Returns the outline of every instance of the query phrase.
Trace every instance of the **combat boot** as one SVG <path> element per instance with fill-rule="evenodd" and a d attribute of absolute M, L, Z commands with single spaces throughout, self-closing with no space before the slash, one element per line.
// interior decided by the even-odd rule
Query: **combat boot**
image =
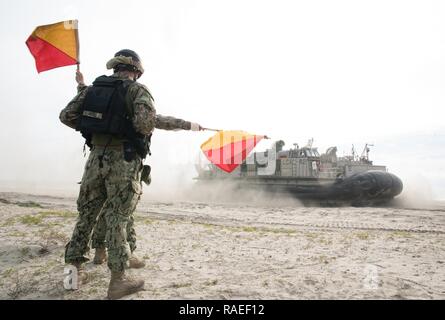
<path fill-rule="evenodd" d="M 77 268 L 78 285 L 79 284 L 85 284 L 88 282 L 89 278 L 88 274 L 84 268 L 84 267 L 83 263 L 77 262 L 72 264 Z"/>
<path fill-rule="evenodd" d="M 138 279 L 133 279 L 127 276 L 124 271 L 120 272 L 116 272 L 112 271 L 111 274 L 111 279 L 109 285 L 107 296 L 108 299 L 119 299 L 127 295 L 135 293 L 144 289 L 144 280 Z"/>
<path fill-rule="evenodd" d="M 135 255 L 132 255 L 129 259 L 129 268 L 132 268 L 137 269 L 145 267 L 145 261 L 142 259 L 137 258 Z"/>
<path fill-rule="evenodd" d="M 108 255 L 107 257 L 107 252 L 105 247 L 101 248 L 96 248 L 95 251 L 95 255 L 93 261 L 94 264 L 102 264 L 107 261 Z"/>

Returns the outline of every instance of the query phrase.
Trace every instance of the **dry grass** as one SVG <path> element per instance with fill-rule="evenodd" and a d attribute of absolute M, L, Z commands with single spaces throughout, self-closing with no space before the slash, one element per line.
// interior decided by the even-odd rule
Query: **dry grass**
<path fill-rule="evenodd" d="M 44 218 L 38 215 L 25 215 L 27 216 L 20 217 L 19 221 L 23 224 L 30 226 L 33 225 L 39 225 L 42 223 L 43 219 Z"/>
<path fill-rule="evenodd" d="M 8 289 L 7 294 L 11 299 L 15 300 L 32 292 L 35 291 L 35 287 L 33 283 L 24 280 L 25 278 L 18 273 L 20 272 L 15 272 L 14 275 L 14 279 L 11 287 Z"/>

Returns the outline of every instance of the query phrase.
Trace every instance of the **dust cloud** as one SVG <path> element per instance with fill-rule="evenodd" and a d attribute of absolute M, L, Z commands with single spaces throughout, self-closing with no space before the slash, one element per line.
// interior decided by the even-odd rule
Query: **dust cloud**
<path fill-rule="evenodd" d="M 405 176 L 403 180 L 404 186 L 403 191 L 400 196 L 395 198 L 393 201 L 393 205 L 397 207 L 404 208 L 418 208 L 429 209 L 433 208 L 437 206 L 438 202 L 433 200 L 433 191 L 430 182 L 425 178 L 419 175 L 412 175 L 410 176 Z"/>
<path fill-rule="evenodd" d="M 196 170 L 183 168 L 182 172 L 172 167 L 168 176 L 163 175 L 162 172 L 165 168 L 153 173 L 152 182 L 150 186 L 144 186 L 144 192 L 142 200 L 148 202 L 164 201 L 165 202 L 192 202 L 213 203 L 243 206 L 243 205 L 269 207 L 281 207 L 285 206 L 294 207 L 299 207 L 303 204 L 290 194 L 282 193 L 268 192 L 262 189 L 241 187 L 238 183 L 227 180 L 215 181 L 208 183 L 194 179 L 198 176 Z"/>
<path fill-rule="evenodd" d="M 235 182 L 223 181 L 219 182 L 214 182 L 206 184 L 198 182 L 185 192 L 188 198 L 194 201 L 204 201 L 214 203 L 230 204 L 242 206 L 243 205 L 267 207 L 300 207 L 304 205 L 290 194 L 285 193 L 271 192 L 255 188 L 247 188 L 240 185 Z"/>

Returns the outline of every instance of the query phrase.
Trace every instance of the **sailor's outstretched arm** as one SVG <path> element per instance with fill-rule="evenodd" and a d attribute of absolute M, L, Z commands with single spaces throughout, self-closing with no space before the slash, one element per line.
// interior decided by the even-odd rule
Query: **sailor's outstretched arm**
<path fill-rule="evenodd" d="M 202 130 L 202 128 L 199 124 L 183 120 L 183 119 L 176 118 L 169 116 L 164 116 L 157 114 L 155 120 L 155 128 L 165 130 L 187 130 L 198 131 Z"/>

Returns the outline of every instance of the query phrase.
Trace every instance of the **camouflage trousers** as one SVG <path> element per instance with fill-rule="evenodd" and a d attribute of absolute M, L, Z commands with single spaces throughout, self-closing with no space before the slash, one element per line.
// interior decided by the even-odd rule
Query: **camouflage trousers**
<path fill-rule="evenodd" d="M 101 223 L 102 233 L 105 229 L 105 241 L 108 251 L 108 267 L 113 271 L 122 271 L 128 267 L 128 260 L 131 254 L 128 231 L 133 232 L 133 214 L 142 193 L 142 186 L 140 180 L 142 161 L 139 157 L 129 162 L 125 161 L 122 148 L 114 147 L 109 147 L 105 149 L 94 147 L 87 161 L 82 179 L 77 205 L 79 214 L 70 242 L 66 245 L 65 256 L 65 263 L 71 263 L 89 261 L 85 256 L 89 249 L 89 242 L 92 231 L 97 222 Z"/>
<path fill-rule="evenodd" d="M 100 214 L 96 224 L 94 227 L 92 235 L 92 239 L 91 247 L 95 249 L 100 248 L 106 248 L 106 234 L 107 228 L 105 216 L 102 214 Z M 136 243 L 136 233 L 134 227 L 134 218 L 133 213 L 129 218 L 126 229 L 127 235 L 127 241 L 129 245 L 132 254 L 137 248 Z"/>

